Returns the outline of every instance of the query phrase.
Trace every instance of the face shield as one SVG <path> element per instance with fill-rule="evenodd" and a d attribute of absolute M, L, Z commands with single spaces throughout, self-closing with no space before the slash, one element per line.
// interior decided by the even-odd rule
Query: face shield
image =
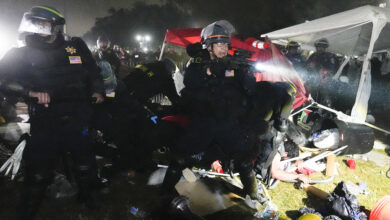
<path fill-rule="evenodd" d="M 46 35 L 51 35 L 55 34 L 54 31 L 52 23 L 46 19 L 42 18 L 36 17 L 31 16 L 30 13 L 25 13 L 20 24 L 19 29 L 18 28 L 19 33 L 28 33 Z"/>

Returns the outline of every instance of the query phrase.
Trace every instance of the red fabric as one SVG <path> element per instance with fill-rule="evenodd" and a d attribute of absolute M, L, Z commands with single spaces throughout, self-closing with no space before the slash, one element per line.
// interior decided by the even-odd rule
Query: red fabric
<path fill-rule="evenodd" d="M 308 168 L 304 168 L 306 167 L 299 169 L 296 171 L 301 174 L 308 175 L 313 174 L 311 173 L 316 173 L 316 171 L 312 169 Z"/>
<path fill-rule="evenodd" d="M 222 166 L 219 160 L 217 160 L 213 162 L 211 166 L 213 172 L 222 173 L 224 173 L 222 167 Z"/>
<path fill-rule="evenodd" d="M 293 109 L 297 108 L 307 101 L 309 95 L 306 90 L 303 82 L 292 65 L 282 53 L 277 48 L 274 44 L 270 43 L 270 48 L 264 49 L 260 49 L 252 46 L 252 43 L 258 39 L 252 38 L 248 38 L 244 41 L 237 37 L 233 36 L 231 38 L 231 47 L 234 49 L 228 52 L 233 55 L 234 50 L 238 48 L 254 52 L 249 60 L 260 62 L 262 64 L 266 67 L 263 72 L 255 74 L 256 81 L 266 81 L 279 82 L 277 81 L 289 82 L 293 84 L 297 90 L 296 98 L 293 105 Z M 168 29 L 164 41 L 183 47 L 185 47 L 189 44 L 200 42 L 200 38 L 201 28 L 182 28 L 180 29 Z"/>
<path fill-rule="evenodd" d="M 272 52 L 271 58 L 262 63 L 264 67 L 264 72 L 255 74 L 255 76 L 257 81 L 288 82 L 293 84 L 297 90 L 296 98 L 293 105 L 293 109 L 295 109 L 302 105 L 302 104 L 308 100 L 308 94 L 305 88 L 304 84 L 302 80 L 297 73 L 292 65 L 288 60 L 277 48 L 274 44 L 271 44 L 271 54 Z"/>
<path fill-rule="evenodd" d="M 369 219 L 372 220 L 388 220 L 390 217 L 390 195 L 385 195 L 387 196 L 382 197 L 374 206 L 370 214 Z"/>
<path fill-rule="evenodd" d="M 187 127 L 189 122 L 188 116 L 182 115 L 174 115 L 172 116 L 166 116 L 162 118 L 162 120 L 174 122 L 178 124 L 183 127 Z"/>
<path fill-rule="evenodd" d="M 190 44 L 196 43 L 201 41 L 200 36 L 201 30 L 203 29 L 199 28 L 181 28 L 179 29 L 167 29 L 164 41 L 167 42 L 183 47 L 185 47 Z"/>

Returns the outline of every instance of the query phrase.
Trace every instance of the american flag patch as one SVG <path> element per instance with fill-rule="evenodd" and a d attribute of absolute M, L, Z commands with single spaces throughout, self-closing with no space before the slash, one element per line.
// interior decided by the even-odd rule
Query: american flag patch
<path fill-rule="evenodd" d="M 79 56 L 69 56 L 70 65 L 71 64 L 82 64 L 81 57 Z"/>
<path fill-rule="evenodd" d="M 234 70 L 226 70 L 225 73 L 225 77 L 234 77 Z"/>

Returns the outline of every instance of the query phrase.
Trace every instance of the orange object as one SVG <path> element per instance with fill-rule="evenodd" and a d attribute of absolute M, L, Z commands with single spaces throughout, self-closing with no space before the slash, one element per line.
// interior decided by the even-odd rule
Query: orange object
<path fill-rule="evenodd" d="M 390 195 L 385 195 L 387 196 L 382 197 L 374 206 L 370 214 L 369 219 L 372 220 L 388 220 L 390 217 Z"/>
<path fill-rule="evenodd" d="M 212 171 L 215 172 L 219 173 L 223 173 L 222 165 L 221 164 L 219 160 L 215 161 L 212 163 Z"/>
<path fill-rule="evenodd" d="M 335 172 L 335 161 L 336 155 L 334 154 L 330 154 L 327 158 L 326 172 L 326 176 L 334 176 Z"/>

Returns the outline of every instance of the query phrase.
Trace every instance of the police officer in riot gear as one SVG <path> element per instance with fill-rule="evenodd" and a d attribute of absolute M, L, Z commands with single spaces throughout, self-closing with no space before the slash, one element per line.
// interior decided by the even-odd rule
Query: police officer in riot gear
<path fill-rule="evenodd" d="M 336 73 L 338 65 L 336 55 L 325 50 L 329 47 L 329 43 L 326 38 L 322 38 L 315 41 L 314 46 L 316 47 L 316 51 L 308 58 L 307 63 L 307 71 L 311 76 L 309 82 L 309 88 L 315 99 L 321 103 L 329 106 L 331 103 L 330 87 L 332 86 L 332 76 Z"/>
<path fill-rule="evenodd" d="M 310 71 L 317 75 L 320 74 L 321 76 L 321 80 L 325 80 L 334 75 L 337 70 L 337 60 L 335 54 L 331 53 L 325 50 L 329 47 L 329 43 L 326 38 L 322 38 L 314 42 L 314 44 L 316 51 L 308 58 L 307 62 L 307 66 L 309 73 Z"/>
<path fill-rule="evenodd" d="M 293 41 L 289 41 L 286 47 L 287 53 L 286 51 L 286 56 L 293 65 L 296 70 L 298 73 L 302 73 L 302 71 L 304 71 L 306 64 L 306 62 L 302 55 L 298 52 L 300 46 L 297 42 Z"/>
<path fill-rule="evenodd" d="M 225 65 L 224 60 L 227 56 L 230 42 L 231 24 L 226 21 L 217 21 L 203 29 L 201 35 L 204 47 L 194 54 L 199 56 L 193 57 L 192 61 L 185 71 L 184 80 L 185 87 L 181 92 L 186 109 L 189 116 L 189 124 L 184 135 L 178 141 L 177 148 L 173 151 L 177 153 L 177 158 L 171 162 L 163 183 L 163 189 L 174 193 L 174 187 L 181 175 L 181 170 L 187 166 L 191 167 L 192 161 L 190 156 L 202 152 L 211 152 L 222 151 L 224 155 L 215 155 L 214 160 L 226 157 L 235 162 L 234 166 L 240 174 L 245 193 L 253 199 L 258 199 L 257 188 L 257 184 L 253 170 L 252 172 L 254 155 L 247 142 L 245 126 L 240 122 L 247 108 L 247 100 L 255 85 L 255 80 L 252 73 L 247 72 L 247 68 L 231 68 Z M 194 47 L 199 49 L 199 45 Z"/>
<path fill-rule="evenodd" d="M 75 166 L 75 174 L 79 189 L 79 199 L 88 206 L 95 207 L 92 191 L 97 180 L 95 158 L 89 146 L 88 129 L 89 116 L 91 111 L 91 97 L 94 97 L 96 103 L 103 102 L 104 87 L 98 68 L 86 44 L 79 38 L 73 38 L 68 41 L 63 37 L 65 20 L 62 14 L 54 8 L 46 6 L 36 6 L 24 15 L 18 31 L 25 37 L 26 46 L 10 50 L 0 62 L 0 77 L 3 82 L 15 82 L 20 84 L 24 89 L 22 93 L 26 97 L 36 98 L 37 102 L 28 102 L 31 127 L 30 131 L 31 137 L 23 156 L 26 165 L 25 180 L 19 209 L 20 219 L 33 219 L 38 209 L 46 188 L 53 178 L 54 170 L 61 153 L 70 152 Z"/>

